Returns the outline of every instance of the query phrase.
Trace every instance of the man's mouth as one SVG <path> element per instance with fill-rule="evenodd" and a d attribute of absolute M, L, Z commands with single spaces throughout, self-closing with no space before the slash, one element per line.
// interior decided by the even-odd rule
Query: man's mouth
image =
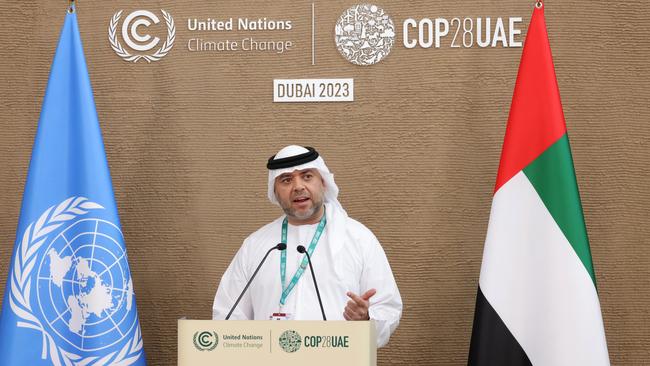
<path fill-rule="evenodd" d="M 300 197 L 293 199 L 293 202 L 300 203 L 306 202 L 307 201 L 311 198 L 308 197 Z"/>

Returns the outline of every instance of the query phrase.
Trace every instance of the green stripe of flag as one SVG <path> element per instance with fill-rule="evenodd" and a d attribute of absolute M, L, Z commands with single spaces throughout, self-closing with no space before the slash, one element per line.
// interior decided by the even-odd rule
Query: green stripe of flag
<path fill-rule="evenodd" d="M 595 286 L 596 282 L 591 255 L 575 173 L 567 134 L 565 134 L 523 170 L 554 219 L 574 249 L 590 275 Z"/>

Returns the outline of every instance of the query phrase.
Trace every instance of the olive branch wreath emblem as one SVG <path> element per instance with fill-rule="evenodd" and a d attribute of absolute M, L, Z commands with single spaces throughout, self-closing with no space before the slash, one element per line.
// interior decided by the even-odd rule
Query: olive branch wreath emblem
<path fill-rule="evenodd" d="M 206 331 L 200 332 L 197 331 L 193 336 L 193 343 L 196 349 L 200 351 L 210 351 L 214 350 L 217 346 L 219 342 L 218 334 L 217 333 L 213 331 L 213 332 Z M 205 334 L 214 335 L 214 342 L 209 343 L 207 344 L 203 344 L 199 338 Z"/>
<path fill-rule="evenodd" d="M 97 356 L 86 357 L 70 352 L 68 352 L 57 346 L 53 338 L 43 326 L 41 322 L 33 313 L 30 301 L 32 273 L 38 257 L 37 252 L 46 241 L 50 233 L 66 223 L 92 210 L 103 209 L 104 207 L 83 197 L 77 197 L 73 196 L 56 205 L 49 208 L 34 222 L 29 224 L 17 249 L 10 277 L 11 285 L 9 300 L 10 306 L 13 311 L 22 321 L 17 321 L 17 326 L 42 332 L 43 342 L 41 358 L 46 359 L 49 354 L 54 366 L 77 366 L 93 364 L 93 366 L 111 365 L 116 366 L 128 366 L 140 359 L 143 342 L 139 327 L 137 327 L 133 339 L 126 344 L 119 352 L 115 351 L 101 358 Z"/>
<path fill-rule="evenodd" d="M 113 50 L 126 61 L 137 63 L 141 59 L 143 59 L 150 63 L 150 62 L 159 60 L 166 55 L 172 49 L 175 38 L 175 33 L 176 31 L 174 21 L 171 15 L 166 11 L 161 9 L 168 30 L 167 33 L 167 38 L 161 47 L 161 48 L 151 55 L 144 55 L 132 54 L 123 48 L 117 37 L 117 25 L 124 10 L 120 10 L 113 15 L 110 22 L 108 31 L 109 35 L 109 41 Z"/>

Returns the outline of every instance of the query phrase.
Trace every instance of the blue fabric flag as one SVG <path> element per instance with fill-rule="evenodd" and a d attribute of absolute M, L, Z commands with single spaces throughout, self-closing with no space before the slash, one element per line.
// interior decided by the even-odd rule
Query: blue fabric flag
<path fill-rule="evenodd" d="M 75 13 L 67 13 L 60 37 L 43 103 L 25 188 L 12 259 L 0 317 L 0 365 L 123 365 L 146 365 L 145 356 L 130 271 L 94 102 Z"/>

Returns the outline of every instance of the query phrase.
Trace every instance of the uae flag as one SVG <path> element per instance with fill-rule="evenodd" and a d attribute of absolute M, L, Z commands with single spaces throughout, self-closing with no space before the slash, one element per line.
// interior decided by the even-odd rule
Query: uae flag
<path fill-rule="evenodd" d="M 492 205 L 480 276 L 468 365 L 508 366 L 513 365 L 558 366 L 589 366 L 610 365 L 592 261 L 564 118 L 548 40 L 542 3 L 538 3 L 533 12 L 524 47 L 510 111 Z"/>

